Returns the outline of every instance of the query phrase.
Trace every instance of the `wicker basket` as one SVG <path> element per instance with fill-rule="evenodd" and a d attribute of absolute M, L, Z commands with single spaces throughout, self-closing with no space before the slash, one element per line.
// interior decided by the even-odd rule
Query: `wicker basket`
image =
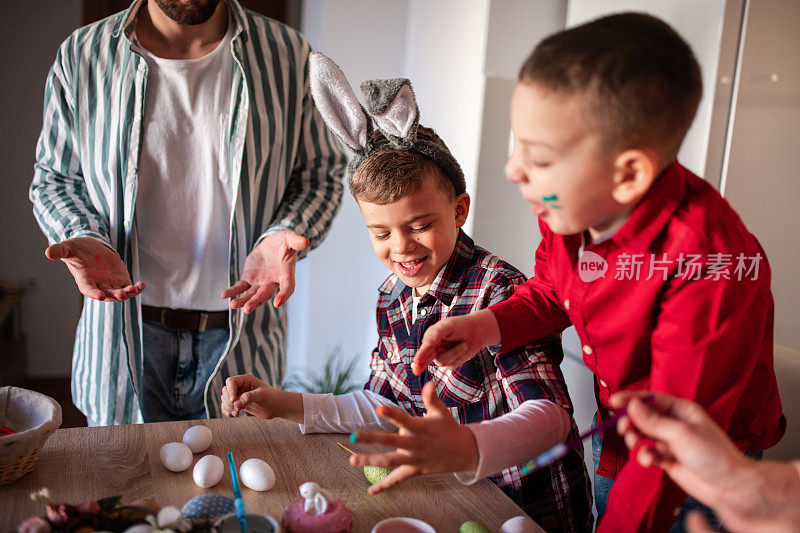
<path fill-rule="evenodd" d="M 30 390 L 14 387 L 1 387 L 0 392 L 0 426 L 8 426 L 17 433 L 0 437 L 0 484 L 12 483 L 33 469 L 38 458 L 41 449 L 50 434 L 60 426 L 62 421 L 62 411 L 60 405 L 50 397 Z"/>

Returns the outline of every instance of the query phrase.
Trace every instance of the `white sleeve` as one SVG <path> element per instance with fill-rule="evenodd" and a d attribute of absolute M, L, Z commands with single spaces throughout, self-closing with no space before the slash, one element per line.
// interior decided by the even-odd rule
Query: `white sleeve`
<path fill-rule="evenodd" d="M 300 425 L 300 429 L 303 434 L 312 433 L 348 433 L 360 430 L 379 430 L 396 431 L 396 427 L 387 419 L 378 416 L 375 412 L 375 407 L 382 404 L 396 406 L 393 402 L 380 395 L 369 390 L 361 390 L 340 395 L 326 394 L 302 394 L 304 413 L 304 422 Z"/>
<path fill-rule="evenodd" d="M 476 471 L 460 472 L 454 474 L 461 483 L 468 485 L 511 466 L 522 464 L 556 445 L 564 442 L 570 430 L 570 417 L 564 408 L 548 400 L 527 400 L 514 410 L 499 417 L 467 426 L 472 431 L 477 444 L 479 455 L 479 463 Z"/>

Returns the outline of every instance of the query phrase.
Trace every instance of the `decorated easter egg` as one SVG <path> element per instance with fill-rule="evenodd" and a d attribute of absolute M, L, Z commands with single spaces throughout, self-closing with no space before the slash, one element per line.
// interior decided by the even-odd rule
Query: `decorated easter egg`
<path fill-rule="evenodd" d="M 205 450 L 210 446 L 212 439 L 212 432 L 207 426 L 201 425 L 196 425 L 186 430 L 181 441 L 190 448 L 193 453 L 199 453 Z"/>
<path fill-rule="evenodd" d="M 491 533 L 491 530 L 483 524 L 479 522 L 475 521 L 467 521 L 462 524 L 459 529 L 459 533 Z"/>
<path fill-rule="evenodd" d="M 511 518 L 502 524 L 501 529 L 501 533 L 544 533 L 544 530 L 539 526 L 530 518 L 526 516 L 518 516 Z"/>
<path fill-rule="evenodd" d="M 176 442 L 172 442 L 162 446 L 160 450 L 160 459 L 163 465 L 168 469 L 174 472 L 179 472 L 187 469 L 191 465 L 192 459 L 192 453 L 189 447 L 182 443 Z"/>
<path fill-rule="evenodd" d="M 199 460 L 195 465 L 193 472 L 193 478 L 195 483 L 202 488 L 209 488 L 215 485 L 222 479 L 224 471 L 223 461 L 217 456 L 213 455 L 206 455 Z"/>
<path fill-rule="evenodd" d="M 199 524 L 212 521 L 235 511 L 234 501 L 230 498 L 217 494 L 202 494 L 190 499 L 183 507 L 181 511 L 186 518 L 196 524 Z"/>
<path fill-rule="evenodd" d="M 261 459 L 251 458 L 242 463 L 239 470 L 240 478 L 241 482 L 247 487 L 256 491 L 265 491 L 270 489 L 274 486 L 276 479 L 274 471 L 270 465 Z"/>
<path fill-rule="evenodd" d="M 366 466 L 363 468 L 366 479 L 372 484 L 376 483 L 386 477 L 393 469 L 391 468 L 380 467 L 370 466 Z"/>

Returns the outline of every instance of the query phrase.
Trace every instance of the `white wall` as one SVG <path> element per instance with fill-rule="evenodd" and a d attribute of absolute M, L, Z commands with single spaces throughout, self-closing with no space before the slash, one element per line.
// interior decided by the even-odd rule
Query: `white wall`
<path fill-rule="evenodd" d="M 0 2 L 0 67 L 4 73 L 0 103 L 0 114 L 3 118 L 3 126 L 0 130 L 0 158 L 3 168 L 3 191 L 0 198 L 0 280 L 16 284 L 32 280 L 34 285 L 23 301 L 23 325 L 27 338 L 28 374 L 38 377 L 69 374 L 74 334 L 79 314 L 81 298 L 69 273 L 61 262 L 53 263 L 46 260 L 42 254 L 47 242 L 34 220 L 27 190 L 32 178 L 36 142 L 42 123 L 44 83 L 58 46 L 81 22 L 82 0 L 39 0 L 35 2 Z"/>
<path fill-rule="evenodd" d="M 800 19 L 800 4 L 794 0 L 775 0 L 771 2 L 750 2 L 743 48 L 741 69 L 730 135 L 730 149 L 727 170 L 722 188 L 724 195 L 764 247 L 772 272 L 772 285 L 775 304 L 775 343 L 800 352 L 800 327 L 797 322 L 800 311 L 800 248 L 795 235 L 800 227 L 800 158 L 797 148 L 800 136 L 800 40 L 797 30 Z"/>
<path fill-rule="evenodd" d="M 483 104 L 483 74 L 490 0 L 410 0 L 409 7 L 408 32 L 406 42 L 406 75 L 412 81 L 420 110 L 421 123 L 436 130 L 446 143 L 464 171 L 468 194 L 474 197 L 476 189 L 478 153 L 481 141 L 480 127 Z M 472 232 L 474 217 L 471 212 L 464 227 L 468 234 Z"/>
<path fill-rule="evenodd" d="M 287 374 L 301 373 L 306 369 L 317 370 L 338 346 L 346 358 L 360 357 L 358 381 L 364 381 L 368 375 L 369 356 L 377 341 L 375 314 L 378 287 L 389 273 L 374 255 L 358 207 L 346 189 L 341 210 L 335 219 L 327 239 L 305 259 L 298 263 L 296 291 L 288 303 L 288 319 Z M 408 5 L 407 1 L 375 0 L 368 2 L 361 0 L 306 0 L 303 4 L 302 29 L 314 49 L 324 53 L 340 66 L 356 92 L 360 96 L 359 84 L 367 78 L 405 77 L 405 48 Z"/>
<path fill-rule="evenodd" d="M 725 7 L 725 0 L 649 0 L 645 3 L 638 0 L 570 0 L 567 15 L 567 26 L 574 26 L 598 17 L 622 11 L 636 11 L 645 12 L 660 18 L 673 26 L 691 46 L 701 67 L 703 77 L 704 93 L 695 120 L 686 137 L 679 153 L 679 160 L 688 168 L 701 177 L 705 168 L 714 91 Z"/>

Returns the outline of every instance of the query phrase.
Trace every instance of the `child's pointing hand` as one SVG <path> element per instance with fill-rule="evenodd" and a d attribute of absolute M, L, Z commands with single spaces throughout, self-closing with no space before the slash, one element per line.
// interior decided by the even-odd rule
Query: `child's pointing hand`
<path fill-rule="evenodd" d="M 438 365 L 452 369 L 456 368 L 470 359 L 484 347 L 500 343 L 500 330 L 493 313 L 488 308 L 468 315 L 446 318 L 431 326 L 426 330 L 420 347 L 412 364 L 412 371 L 418 376 L 435 360 Z"/>
<path fill-rule="evenodd" d="M 479 456 L 476 442 L 472 433 L 466 426 L 459 425 L 443 402 L 437 397 L 433 383 L 428 382 L 422 390 L 423 399 L 428 413 L 423 417 L 414 417 L 395 407 L 382 405 L 376 408 L 376 412 L 392 421 L 399 429 L 398 433 L 373 431 L 356 433 L 356 441 L 360 443 L 371 443 L 397 449 L 389 453 L 351 456 L 350 461 L 353 466 L 378 466 L 396 468 L 391 473 L 368 489 L 369 494 L 375 494 L 412 477 L 419 475 L 459 471 L 468 471 L 477 469 Z"/>

